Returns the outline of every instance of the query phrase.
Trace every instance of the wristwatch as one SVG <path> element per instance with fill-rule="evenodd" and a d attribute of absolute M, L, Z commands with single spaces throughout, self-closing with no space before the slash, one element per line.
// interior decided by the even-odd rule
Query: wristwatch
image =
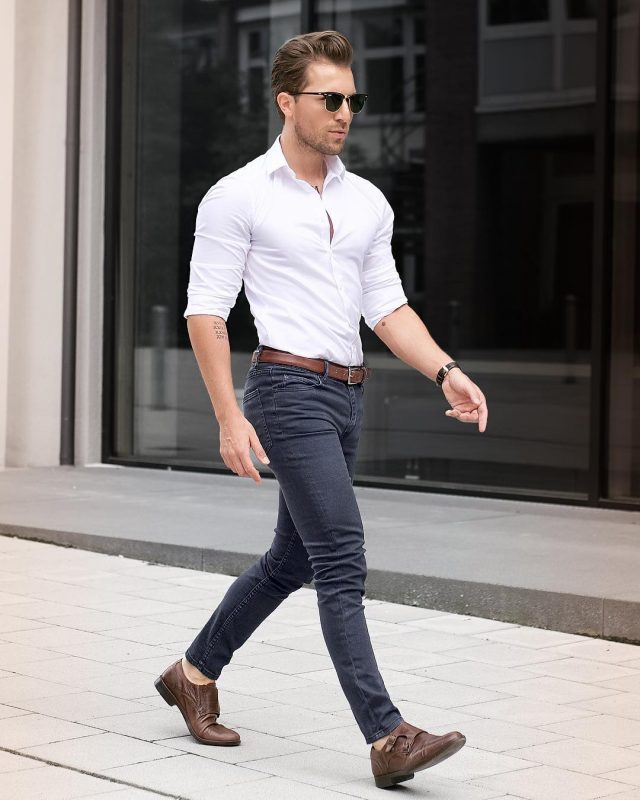
<path fill-rule="evenodd" d="M 438 386 L 442 386 L 443 381 L 446 376 L 448 372 L 457 367 L 461 369 L 460 365 L 455 361 L 453 361 L 441 367 L 437 374 L 435 381 Z"/>

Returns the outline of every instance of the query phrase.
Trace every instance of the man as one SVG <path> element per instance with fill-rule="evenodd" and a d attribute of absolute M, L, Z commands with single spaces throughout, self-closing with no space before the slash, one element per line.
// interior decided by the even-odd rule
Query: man
<path fill-rule="evenodd" d="M 313 578 L 323 635 L 342 688 L 370 750 L 375 785 L 387 788 L 454 754 L 466 741 L 458 730 L 437 736 L 406 722 L 390 699 L 378 669 L 368 633 L 362 601 L 366 572 L 363 528 L 352 484 L 363 409 L 364 380 L 368 374 L 358 331 L 361 316 L 395 355 L 439 384 L 452 408 L 446 414 L 485 430 L 488 410 L 482 392 L 435 342 L 407 302 L 390 249 L 394 213 L 382 193 L 369 182 L 345 170 L 340 157 L 353 117 L 364 105 L 367 96 L 357 92 L 351 68 L 353 52 L 347 39 L 333 30 L 293 37 L 276 52 L 272 72 L 272 90 L 284 130 L 266 153 L 217 182 L 199 205 L 185 316 L 192 346 L 220 426 L 220 452 L 226 465 L 239 476 L 262 481 L 250 458 L 250 450 L 274 472 L 279 484 L 279 509 L 273 544 L 261 559 L 237 578 L 183 657 L 165 670 L 154 684 L 166 701 L 179 708 L 192 735 L 204 745 L 239 745 L 240 735 L 217 722 L 220 712 L 216 682 L 234 652 L 287 596 Z M 246 378 L 242 414 L 235 400 L 226 323 L 243 281 L 260 340 Z"/>

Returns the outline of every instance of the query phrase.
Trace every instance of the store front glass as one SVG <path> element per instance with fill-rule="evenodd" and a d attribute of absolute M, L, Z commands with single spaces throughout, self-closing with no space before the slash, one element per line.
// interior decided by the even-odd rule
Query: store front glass
<path fill-rule="evenodd" d="M 587 497 L 590 441 L 591 301 L 593 250 L 596 35 L 595 3 L 584 0 L 481 0 L 477 3 L 336 1 L 309 3 L 184 0 L 138 0 L 122 4 L 122 117 L 120 209 L 120 259 L 116 283 L 115 402 L 111 458 L 135 462 L 227 470 L 219 454 L 218 426 L 189 344 L 183 316 L 197 203 L 215 181 L 266 150 L 281 130 L 269 90 L 271 60 L 278 46 L 312 21 L 313 29 L 338 29 L 349 37 L 355 47 L 354 73 L 358 90 L 369 92 L 368 108 L 354 121 L 343 158 L 347 168 L 374 182 L 385 193 L 395 212 L 394 254 L 408 300 L 438 342 L 486 393 L 490 414 L 486 433 L 448 418 L 442 390 L 394 357 L 362 322 L 364 357 L 375 373 L 366 386 L 365 425 L 360 445 L 357 479 L 389 485 L 579 500 Z M 239 403 L 251 353 L 259 341 L 243 292 L 228 319 L 234 381 Z"/>
<path fill-rule="evenodd" d="M 612 287 L 609 415 L 608 494 L 610 498 L 621 501 L 638 500 L 640 496 L 640 177 L 640 46 L 640 0 L 617 0 L 614 5 L 613 44 L 613 136 Z"/>

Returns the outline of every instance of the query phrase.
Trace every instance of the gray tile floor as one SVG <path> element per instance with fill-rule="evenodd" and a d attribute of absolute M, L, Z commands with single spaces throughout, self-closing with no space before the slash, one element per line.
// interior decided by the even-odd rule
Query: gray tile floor
<path fill-rule="evenodd" d="M 368 751 L 337 682 L 321 636 L 313 590 L 302 589 L 279 608 L 238 652 L 219 680 L 223 722 L 242 733 L 241 747 L 219 748 L 198 745 L 187 732 L 179 712 L 165 704 L 153 687 L 153 678 L 182 653 L 232 581 L 231 577 L 0 536 L 0 796 L 17 800 L 64 800 L 112 797 L 116 800 L 153 798 L 300 799 L 384 796 L 371 780 Z M 458 754 L 392 791 L 403 796 L 448 800 L 640 800 L 640 647 L 375 600 L 366 600 L 366 614 L 380 666 L 391 695 L 408 721 L 437 733 L 458 728 L 467 735 L 467 744 Z"/>

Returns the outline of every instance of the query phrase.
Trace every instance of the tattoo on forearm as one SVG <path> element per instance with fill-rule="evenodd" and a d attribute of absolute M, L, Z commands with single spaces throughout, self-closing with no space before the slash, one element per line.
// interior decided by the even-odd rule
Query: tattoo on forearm
<path fill-rule="evenodd" d="M 228 339 L 227 331 L 226 326 L 224 322 L 219 320 L 215 320 L 213 324 L 213 331 L 216 339 L 223 340 Z"/>

